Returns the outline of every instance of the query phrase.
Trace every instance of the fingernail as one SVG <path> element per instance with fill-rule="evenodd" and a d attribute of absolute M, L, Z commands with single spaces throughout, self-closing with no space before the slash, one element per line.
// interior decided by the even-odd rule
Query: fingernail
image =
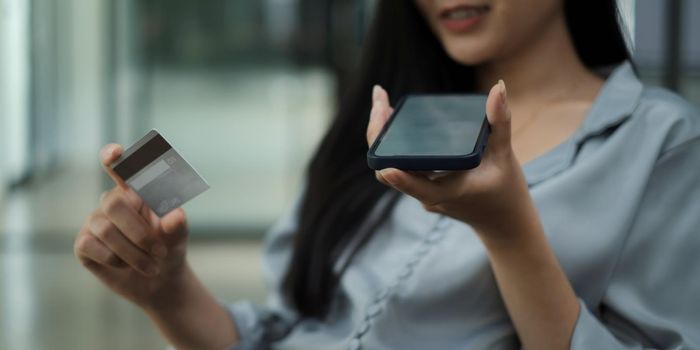
<path fill-rule="evenodd" d="M 380 97 L 381 87 L 377 84 L 376 83 L 373 87 L 372 97 L 373 101 L 377 101 Z"/>
<path fill-rule="evenodd" d="M 160 258 L 164 258 L 167 254 L 167 250 L 165 246 L 161 243 L 155 243 L 151 249 L 151 253 L 156 257 Z"/>
<path fill-rule="evenodd" d="M 507 108 L 507 92 L 505 84 L 503 80 L 499 80 L 500 93 L 502 98 L 501 101 L 501 108 L 504 110 L 508 109 Z"/>

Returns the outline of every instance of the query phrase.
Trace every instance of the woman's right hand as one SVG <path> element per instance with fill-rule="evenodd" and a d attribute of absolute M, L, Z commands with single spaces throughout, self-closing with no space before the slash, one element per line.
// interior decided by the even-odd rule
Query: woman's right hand
<path fill-rule="evenodd" d="M 177 290 L 182 289 L 189 269 L 185 256 L 188 229 L 183 209 L 177 209 L 160 218 L 146 205 L 144 201 L 115 174 L 110 166 L 123 152 L 122 146 L 110 143 L 101 150 L 100 155 L 103 167 L 114 180 L 117 185 L 112 189 L 102 194 L 99 207 L 88 216 L 74 243 L 74 253 L 84 266 L 113 291 L 140 306 L 144 308 L 154 308 L 172 298 L 177 298 Z"/>

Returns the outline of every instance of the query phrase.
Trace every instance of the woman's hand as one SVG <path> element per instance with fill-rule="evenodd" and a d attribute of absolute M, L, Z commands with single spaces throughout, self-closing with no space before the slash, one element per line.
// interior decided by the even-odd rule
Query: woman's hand
<path fill-rule="evenodd" d="M 524 349 L 567 349 L 579 311 L 576 296 L 547 241 L 520 166 L 512 150 L 510 136 L 510 114 L 507 104 L 505 85 L 502 81 L 491 89 L 487 103 L 487 117 L 492 129 L 484 156 L 479 167 L 468 171 L 450 172 L 445 175 L 432 173 L 410 173 L 394 169 L 385 169 L 377 172 L 377 178 L 384 183 L 418 199 L 427 210 L 447 215 L 471 225 L 485 244 L 499 289 Z M 373 106 L 367 133 L 368 143 L 372 143 L 391 114 L 387 93 L 377 86 L 373 93 Z"/>
<path fill-rule="evenodd" d="M 74 252 L 83 265 L 114 292 L 131 301 L 142 308 L 169 342 L 178 349 L 221 349 L 237 344 L 236 326 L 228 313 L 199 281 L 186 262 L 185 252 L 188 229 L 184 210 L 177 209 L 160 218 L 154 213 L 134 191 L 129 188 L 110 166 L 123 152 L 121 146 L 112 144 L 104 147 L 100 153 L 103 167 L 116 183 L 116 187 L 101 196 L 100 205 L 87 219 L 75 240 Z"/>
<path fill-rule="evenodd" d="M 228 313 L 199 281 L 190 268 L 185 258 L 188 229 L 184 210 L 177 209 L 160 218 L 154 213 L 134 191 L 129 188 L 110 166 L 123 153 L 122 146 L 112 144 L 104 147 L 100 153 L 103 168 L 117 184 L 113 189 L 102 194 L 99 207 L 89 215 L 75 240 L 74 252 L 83 265 L 114 292 L 131 301 L 143 309 L 170 344 L 179 349 L 225 349 L 238 342 L 235 325 Z"/>
<path fill-rule="evenodd" d="M 102 194 L 99 207 L 87 218 L 75 241 L 74 252 L 81 263 L 113 291 L 144 308 L 154 308 L 156 303 L 166 302 L 168 297 L 174 296 L 184 279 L 188 268 L 185 259 L 185 248 L 188 229 L 184 211 L 180 209 L 174 210 L 160 219 L 133 190 L 127 187 L 119 177 L 115 175 L 109 165 L 123 153 L 122 146 L 112 144 L 104 147 L 100 153 L 103 166 L 117 184 L 113 189 Z"/>
<path fill-rule="evenodd" d="M 486 108 L 488 120 L 491 126 L 491 132 L 483 159 L 478 167 L 472 170 L 443 173 L 408 172 L 395 169 L 384 169 L 376 173 L 378 180 L 419 200 L 426 210 L 446 215 L 469 224 L 484 238 L 499 240 L 505 236 L 516 234 L 523 224 L 531 225 L 539 221 L 530 198 L 527 184 L 518 161 L 511 147 L 511 116 L 508 106 L 505 84 L 500 80 L 490 91 Z M 367 142 L 371 145 L 392 112 L 386 91 L 377 86 L 373 92 L 373 104 L 367 134 Z"/>

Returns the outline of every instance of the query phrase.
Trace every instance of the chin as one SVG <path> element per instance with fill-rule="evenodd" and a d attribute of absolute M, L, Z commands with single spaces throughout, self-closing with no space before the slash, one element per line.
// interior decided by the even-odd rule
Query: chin
<path fill-rule="evenodd" d="M 466 66 L 475 66 L 480 65 L 491 60 L 492 56 L 489 50 L 482 46 L 468 45 L 447 45 L 445 48 L 447 53 L 450 58 L 459 63 Z"/>

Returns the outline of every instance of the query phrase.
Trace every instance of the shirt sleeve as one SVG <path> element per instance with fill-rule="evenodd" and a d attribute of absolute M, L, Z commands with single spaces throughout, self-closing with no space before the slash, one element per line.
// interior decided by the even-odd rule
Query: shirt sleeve
<path fill-rule="evenodd" d="M 262 306 L 254 304 L 248 301 L 243 301 L 230 304 L 224 304 L 236 326 L 239 337 L 239 343 L 228 350 L 260 350 L 269 348 L 270 343 L 285 337 L 292 330 L 297 317 L 293 310 L 286 304 L 282 295 L 281 286 L 291 255 L 293 237 L 298 225 L 298 218 L 303 192 L 302 190 L 294 201 L 292 206 L 287 212 L 267 233 L 265 243 L 263 257 L 263 271 L 268 289 L 268 295 L 266 305 Z"/>
<path fill-rule="evenodd" d="M 580 301 L 580 313 L 571 341 L 571 350 L 598 349 L 700 349 L 700 139 L 696 138 L 682 144 L 663 154 L 656 164 L 625 243 L 600 304 L 592 306 Z"/>

